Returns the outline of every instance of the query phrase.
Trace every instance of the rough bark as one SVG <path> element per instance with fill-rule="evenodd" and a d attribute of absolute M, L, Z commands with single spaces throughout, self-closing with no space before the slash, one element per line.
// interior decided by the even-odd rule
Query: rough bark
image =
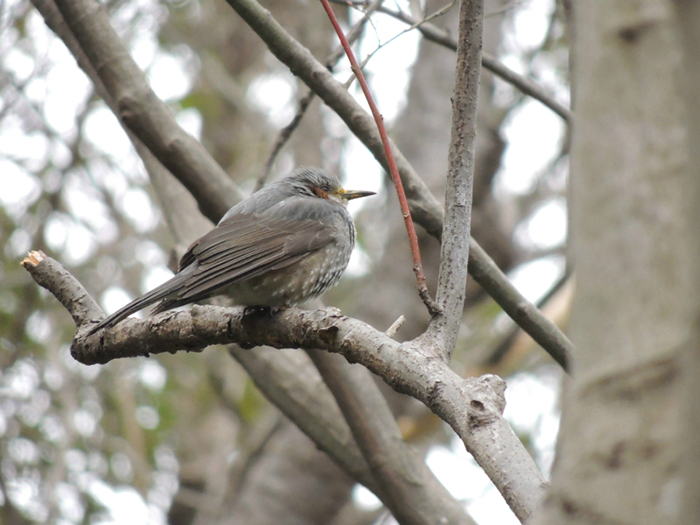
<path fill-rule="evenodd" d="M 683 495 L 681 503 L 680 516 L 676 523 L 700 523 L 700 450 L 700 404 L 698 400 L 700 396 L 700 325 L 696 317 L 691 336 L 688 339 L 682 364 L 683 370 L 683 390 L 682 405 L 684 426 L 681 430 L 681 452 L 684 456 L 683 467 L 681 473 L 683 481 Z M 700 5 L 697 1 L 677 0 L 676 4 L 681 30 L 685 77 L 686 123 L 688 127 L 688 142 L 690 156 L 687 175 L 694 181 L 700 180 L 700 104 L 697 97 L 697 87 L 700 83 L 700 64 L 697 59 L 697 51 L 700 47 Z M 694 187 L 691 199 L 696 204 L 693 208 L 694 216 L 690 218 L 692 224 L 700 224 L 700 206 L 696 206 L 700 199 L 700 188 Z M 690 249 L 694 251 L 694 261 L 700 260 L 700 242 L 697 237 L 691 241 Z M 700 269 L 695 268 L 696 283 L 700 280 L 697 275 Z"/>

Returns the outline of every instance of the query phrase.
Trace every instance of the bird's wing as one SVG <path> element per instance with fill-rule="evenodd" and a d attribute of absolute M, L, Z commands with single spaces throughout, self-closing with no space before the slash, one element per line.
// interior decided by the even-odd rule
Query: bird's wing
<path fill-rule="evenodd" d="M 194 243 L 183 257 L 180 263 L 181 271 L 196 262 L 196 269 L 190 272 L 178 296 L 178 300 L 193 301 L 213 294 L 220 287 L 257 276 L 272 270 L 283 268 L 300 260 L 310 253 L 327 245 L 333 238 L 333 229 L 327 225 L 315 220 L 291 220 L 286 218 L 240 214 L 228 218 L 211 231 Z"/>

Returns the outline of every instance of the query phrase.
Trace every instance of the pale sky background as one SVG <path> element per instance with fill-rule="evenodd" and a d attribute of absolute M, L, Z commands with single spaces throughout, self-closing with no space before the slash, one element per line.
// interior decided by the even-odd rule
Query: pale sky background
<path fill-rule="evenodd" d="M 106 165 L 96 153 L 84 168 L 72 168 L 64 174 L 63 182 L 70 190 L 67 204 L 71 212 L 100 234 L 99 239 L 88 228 L 69 217 L 56 214 L 47 225 L 46 243 L 68 264 L 80 264 L 94 255 L 99 244 L 109 244 L 117 238 L 117 229 L 97 195 L 96 182 L 108 188 L 134 228 L 143 234 L 155 229 L 161 214 L 141 185 L 148 179 L 124 132 L 104 104 L 91 112 L 83 124 L 86 136 L 95 151 L 109 156 L 115 162 Z M 56 136 L 50 140 L 37 133 L 26 133 L 12 117 L 6 117 L 0 130 L 0 204 L 15 217 L 40 195 L 40 179 L 11 159 L 31 161 L 48 155 L 59 168 L 68 166 L 70 159 L 65 142 L 76 134 L 76 110 L 87 102 L 89 83 L 65 48 L 46 27 L 36 11 L 29 17 L 26 29 L 43 52 L 48 75 L 31 79 L 24 90 L 29 100 L 41 101 L 46 108 L 43 117 Z M 527 100 L 513 114 L 505 130 L 509 143 L 495 185 L 496 194 L 504 197 L 529 191 L 539 173 L 557 156 L 565 129 L 560 118 L 537 101 Z M 556 371 L 536 377 L 524 372 L 508 379 L 506 417 L 516 430 L 533 434 L 536 448 L 541 451 L 540 466 L 546 473 L 550 469 L 559 421 L 558 407 L 559 375 Z M 428 463 L 455 497 L 468 501 L 469 512 L 480 524 L 507 525 L 519 523 L 501 497 L 456 437 L 449 447 L 435 447 L 428 455 Z M 97 479 L 81 478 L 90 495 L 109 509 L 100 523 L 131 524 L 164 524 L 166 508 L 177 489 L 177 461 L 170 449 L 161 449 L 158 474 L 146 500 L 129 486 L 110 486 Z M 131 29 L 138 36 L 131 49 L 139 65 L 146 70 L 156 95 L 167 101 L 176 101 L 191 90 L 197 63 L 186 48 L 169 54 L 159 49 L 152 23 L 142 31 Z M 397 39 L 374 56 L 368 67 L 376 100 L 389 126 L 405 104 L 406 82 L 420 42 L 415 30 Z M 269 74 L 254 81 L 247 94 L 248 102 L 266 112 L 272 123 L 285 126 L 296 109 L 293 77 L 280 66 L 279 74 Z M 545 203 L 516 234 L 541 249 L 563 244 L 567 231 L 565 201 L 554 199 Z M 522 0 L 506 49 L 537 48 L 543 40 L 554 0 Z M 540 297 L 563 273 L 565 261 L 560 257 L 548 257 L 517 269 L 511 276 L 519 290 L 532 301 Z M 346 188 L 379 189 L 381 170 L 373 158 L 355 138 L 346 146 Z M 153 268 L 142 282 L 142 291 L 147 291 L 172 275 L 166 267 L 167 255 L 157 244 L 145 241 L 134 251 Z M 4 45 L 0 48 L 9 50 L 1 60 L 20 82 L 33 76 L 35 63 L 20 49 Z M 370 31 L 361 48 L 364 53 L 377 47 L 376 34 L 383 43 L 406 27 L 386 16 L 376 16 L 375 31 Z M 141 382 L 155 391 L 164 388 L 166 371 L 155 361 L 142 366 Z M 546 63 L 539 63 L 537 71 L 549 90 L 563 103 L 568 103 L 568 94 Z M 176 120 L 196 138 L 201 134 L 202 120 L 196 109 L 178 111 Z M 122 288 L 112 287 L 100 299 L 105 310 L 110 313 L 132 299 Z M 65 483 L 60 492 L 66 516 L 75 516 L 79 494 L 74 486 Z M 29 237 L 19 230 L 8 242 L 8 253 L 19 258 L 31 248 Z M 88 412 L 76 415 L 75 428 L 87 435 L 99 424 L 99 418 Z M 158 425 L 157 411 L 140 406 L 137 420 L 147 429 Z M 51 328 L 38 317 L 32 324 L 32 337 L 39 341 L 51 336 Z M 513 69 L 524 73 L 524 66 L 516 53 L 504 53 L 500 58 Z M 367 491 L 357 490 L 358 501 L 370 508 L 377 500 Z M 362 272 L 361 254 L 353 259 L 350 272 Z M 91 460 L 76 450 L 71 462 L 86 463 Z M 99 374 L 99 367 L 88 368 L 75 364 L 85 374 Z M 118 460 L 112 460 L 111 469 L 131 468 Z M 346 81 L 349 69 L 340 67 L 337 77 Z M 0 37 L 5 45 L 13 36 L 4 30 Z M 9 10 L 18 0 L 7 0 L 4 9 Z M 31 388 L 31 384 L 19 381 L 16 388 Z M 56 173 L 55 184 L 61 184 L 60 173 Z M 509 86 L 499 87 L 507 95 Z M 153 6 L 155 20 L 159 6 Z"/>

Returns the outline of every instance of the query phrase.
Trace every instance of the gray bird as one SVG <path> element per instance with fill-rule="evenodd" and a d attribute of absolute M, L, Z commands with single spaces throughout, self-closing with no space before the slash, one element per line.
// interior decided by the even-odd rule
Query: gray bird
<path fill-rule="evenodd" d="M 92 329 L 91 333 L 116 324 L 133 313 L 161 300 L 151 313 L 157 313 L 217 295 L 228 295 L 239 306 L 288 307 L 318 296 L 337 283 L 348 264 L 355 241 L 356 231 L 351 217 L 346 208 L 349 200 L 375 194 L 373 192 L 344 190 L 336 177 L 318 168 L 304 167 L 296 170 L 289 176 L 273 183 L 231 208 L 215 228 L 193 243 L 181 259 L 177 274 L 165 283 L 135 300 L 103 320 Z"/>

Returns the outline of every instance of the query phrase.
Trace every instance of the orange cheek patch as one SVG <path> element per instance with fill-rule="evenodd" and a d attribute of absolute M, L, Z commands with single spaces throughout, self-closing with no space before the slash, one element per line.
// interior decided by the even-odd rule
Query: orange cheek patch
<path fill-rule="evenodd" d="M 321 189 L 313 186 L 312 190 L 314 194 L 320 198 L 322 198 L 328 200 L 329 198 L 327 193 Z"/>

